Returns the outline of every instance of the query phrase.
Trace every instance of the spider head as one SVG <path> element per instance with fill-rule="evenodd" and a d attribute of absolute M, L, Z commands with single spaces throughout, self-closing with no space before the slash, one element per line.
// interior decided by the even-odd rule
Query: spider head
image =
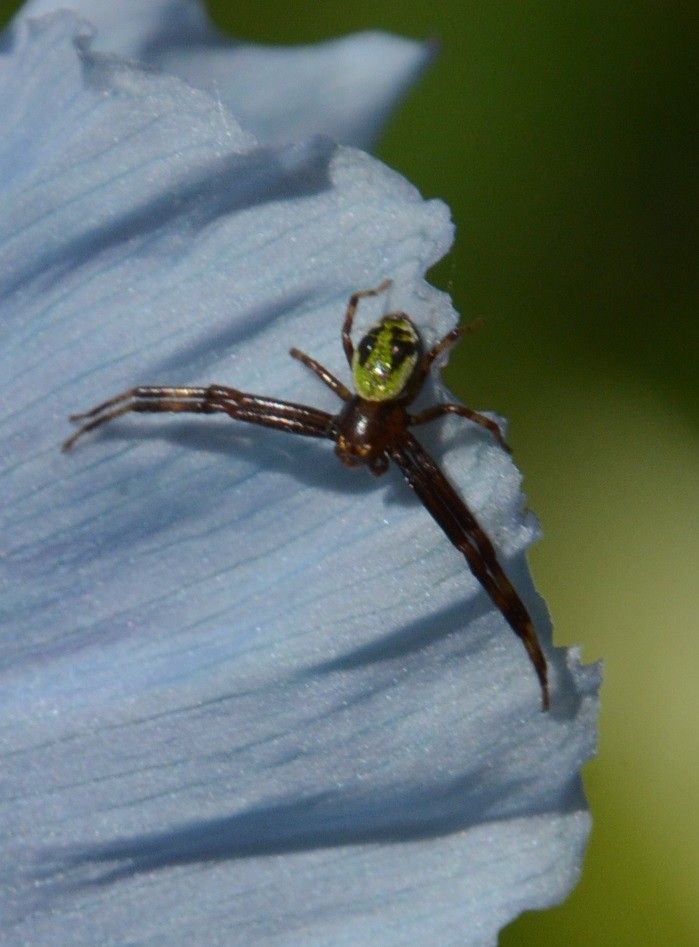
<path fill-rule="evenodd" d="M 423 352 L 423 346 L 419 333 L 409 318 L 404 313 L 392 313 L 385 316 L 369 330 L 359 343 L 353 355 L 352 369 L 356 391 L 359 396 L 369 401 L 384 401 L 398 398 L 405 390 L 417 367 Z"/>

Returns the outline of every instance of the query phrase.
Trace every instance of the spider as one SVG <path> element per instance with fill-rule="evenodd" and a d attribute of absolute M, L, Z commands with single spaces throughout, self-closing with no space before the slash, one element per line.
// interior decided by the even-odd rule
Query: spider
<path fill-rule="evenodd" d="M 128 412 L 162 412 L 225 413 L 234 419 L 300 435 L 334 440 L 337 457 L 347 466 L 367 465 L 373 475 L 384 475 L 392 460 L 446 536 L 465 557 L 469 567 L 525 647 L 540 683 L 542 709 L 549 709 L 548 667 L 527 609 L 499 563 L 492 544 L 472 513 L 409 429 L 449 414 L 459 415 L 489 430 L 504 450 L 511 451 L 495 421 L 461 404 L 439 403 L 412 414 L 407 410 L 421 389 L 435 360 L 464 333 L 456 326 L 428 350 L 411 319 L 403 312 L 389 312 L 368 330 L 355 349 L 351 336 L 353 321 L 360 300 L 382 294 L 393 282 L 387 279 L 375 288 L 355 292 L 348 301 L 341 335 L 343 348 L 352 372 L 356 394 L 317 361 L 294 347 L 289 354 L 309 368 L 345 403 L 336 415 L 309 406 L 268 398 L 217 384 L 201 387 L 138 386 L 125 391 L 82 413 L 71 415 L 70 420 L 81 425 L 62 445 L 68 452 L 82 435 Z"/>

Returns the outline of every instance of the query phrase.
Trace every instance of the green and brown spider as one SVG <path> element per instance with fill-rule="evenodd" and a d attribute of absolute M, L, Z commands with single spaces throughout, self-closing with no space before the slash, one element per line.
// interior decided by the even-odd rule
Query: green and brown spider
<path fill-rule="evenodd" d="M 377 288 L 355 292 L 349 299 L 342 329 L 342 344 L 354 378 L 355 394 L 317 361 L 295 348 L 290 351 L 343 400 L 344 405 L 336 416 L 312 407 L 251 394 L 227 386 L 189 387 L 144 386 L 134 387 L 84 412 L 70 416 L 71 422 L 84 422 L 62 447 L 67 452 L 83 434 L 128 412 L 162 412 L 227 413 L 231 418 L 296 434 L 334 440 L 337 457 L 348 466 L 366 464 L 374 475 L 384 474 L 393 459 L 416 494 L 452 543 L 463 553 L 471 570 L 524 645 L 540 682 L 543 710 L 549 707 L 547 664 L 528 611 L 498 562 L 492 543 L 462 499 L 409 429 L 453 412 L 488 429 L 504 449 L 510 451 L 496 422 L 465 406 L 442 402 L 412 414 L 407 409 L 420 391 L 435 359 L 463 333 L 455 327 L 427 351 L 417 329 L 405 312 L 389 312 L 371 327 L 355 349 L 350 334 L 359 300 L 383 293 L 392 283 L 385 279 Z"/>

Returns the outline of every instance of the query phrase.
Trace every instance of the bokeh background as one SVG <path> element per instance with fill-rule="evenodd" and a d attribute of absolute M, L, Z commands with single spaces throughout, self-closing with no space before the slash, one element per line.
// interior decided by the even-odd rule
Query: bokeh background
<path fill-rule="evenodd" d="M 466 3 L 462 0 L 418 4 L 415 0 L 267 0 L 263 3 L 211 0 L 209 7 L 219 25 L 242 40 L 301 44 L 369 27 L 442 42 L 440 55 L 388 128 L 377 149 L 380 157 L 415 183 L 425 196 L 437 196 L 449 203 L 458 229 L 454 251 L 430 275 L 435 284 L 450 291 L 465 322 L 482 315 L 487 327 L 458 346 L 445 373 L 448 384 L 475 408 L 495 409 L 510 418 L 510 440 L 525 478 L 525 491 L 547 534 L 530 555 L 532 570 L 553 614 L 557 644 L 581 644 L 585 660 L 605 659 L 599 756 L 586 767 L 585 780 L 595 824 L 580 884 L 563 907 L 524 915 L 501 934 L 502 947 L 537 945 L 699 945 L 699 442 L 697 209 L 699 193 L 696 10 L 670 0 Z M 20 4 L 0 1 L 2 23 Z"/>

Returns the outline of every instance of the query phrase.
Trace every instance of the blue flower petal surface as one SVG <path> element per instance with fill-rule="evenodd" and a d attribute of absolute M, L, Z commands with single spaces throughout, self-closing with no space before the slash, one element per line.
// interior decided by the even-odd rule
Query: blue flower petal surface
<path fill-rule="evenodd" d="M 486 528 L 537 623 L 552 667 L 552 711 L 541 714 L 537 682 L 520 643 L 431 519 L 393 471 L 381 480 L 340 466 L 329 444 L 235 423 L 225 418 L 128 415 L 61 455 L 67 415 L 137 383 L 224 384 L 337 411 L 337 398 L 287 352 L 297 344 L 348 380 L 338 331 L 349 293 L 393 278 L 389 299 L 366 300 L 358 316 L 358 333 L 387 305 L 410 312 L 430 342 L 455 323 L 449 299 L 423 281 L 426 269 L 449 249 L 453 232 L 447 209 L 366 154 L 317 138 L 286 146 L 260 145 L 207 95 L 174 78 L 90 53 L 86 27 L 66 13 L 17 23 L 0 59 L 0 188 L 0 535 L 0 816 L 4 850 L 0 876 L 0 941 L 11 945 L 178 944 L 494 944 L 500 927 L 522 910 L 562 900 L 577 876 L 589 825 L 578 769 L 593 750 L 598 671 L 551 644 L 549 619 L 527 573 L 524 555 L 538 528 L 524 508 L 518 471 L 487 434 L 455 419 L 426 434 L 426 441 Z"/>
<path fill-rule="evenodd" d="M 212 25 L 198 0 L 73 0 L 69 4 L 50 0 L 32 0 L 21 10 L 21 16 L 34 16 L 69 6 L 97 28 L 93 49 L 130 58 L 186 80 L 192 86 L 209 92 L 233 113 L 242 126 L 264 142 L 295 141 L 319 133 L 339 142 L 365 148 L 372 145 L 392 111 L 431 60 L 436 49 L 433 43 L 410 40 L 379 31 L 360 33 L 312 45 L 290 47 L 234 42 Z"/>

